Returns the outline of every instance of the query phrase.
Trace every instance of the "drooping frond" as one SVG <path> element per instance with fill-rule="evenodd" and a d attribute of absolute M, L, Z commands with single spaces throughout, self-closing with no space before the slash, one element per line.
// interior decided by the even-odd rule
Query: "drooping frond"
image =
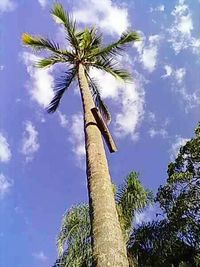
<path fill-rule="evenodd" d="M 90 57 L 98 57 L 98 56 L 106 58 L 109 56 L 111 56 L 119 54 L 120 51 L 123 50 L 124 46 L 131 42 L 137 41 L 141 40 L 140 39 L 139 35 L 135 32 L 129 31 L 123 33 L 118 41 L 111 44 L 105 47 L 99 49 L 99 50 L 92 53 L 91 53 Z"/>
<path fill-rule="evenodd" d="M 61 230 L 57 240 L 57 246 L 59 255 L 59 259 L 56 266 L 62 267 L 69 266 L 67 267 L 80 266 L 91 266 L 92 262 L 92 256 L 91 239 L 90 234 L 91 228 L 89 214 L 89 208 L 87 204 L 83 204 L 71 208 L 64 216 L 62 221 Z"/>
<path fill-rule="evenodd" d="M 131 172 L 127 177 L 124 182 L 124 183 L 119 189 L 116 195 L 116 199 L 119 217 L 120 221 L 123 226 L 123 230 L 129 234 L 131 228 L 133 217 L 136 211 L 138 212 L 142 210 L 146 205 L 152 201 L 150 197 L 150 192 L 146 190 L 145 189 L 142 185 L 138 178 L 138 174 L 135 172 Z"/>
<path fill-rule="evenodd" d="M 76 24 L 66 11 L 63 8 L 61 4 L 57 3 L 55 3 L 53 8 L 51 11 L 51 13 L 53 17 L 56 22 L 64 25 L 66 32 L 67 36 L 67 40 L 68 40 L 72 47 L 73 48 L 78 49 L 78 42 L 76 36 Z"/>
<path fill-rule="evenodd" d="M 121 69 L 119 68 L 117 63 L 112 58 L 110 59 L 100 59 L 93 63 L 91 63 L 91 66 L 96 67 L 94 68 L 101 69 L 103 71 L 107 72 L 114 76 L 114 77 L 123 81 L 126 81 L 131 80 L 131 76 L 128 71 L 124 70 L 126 69 Z"/>
<path fill-rule="evenodd" d="M 71 83 L 75 77 L 76 73 L 77 73 L 77 69 L 75 68 L 73 68 L 68 71 L 59 79 L 58 80 L 55 86 L 55 94 L 47 109 L 48 113 L 52 113 L 55 112 L 65 91 L 68 89 Z"/>
<path fill-rule="evenodd" d="M 29 34 L 25 33 L 22 36 L 22 40 L 25 45 L 29 46 L 33 49 L 37 51 L 40 50 L 48 50 L 55 53 L 67 58 L 70 57 L 72 57 L 72 54 L 66 50 L 61 50 L 58 44 L 53 41 L 50 40 L 42 37 L 37 36 L 33 36 Z"/>
<path fill-rule="evenodd" d="M 95 79 L 93 78 L 87 73 L 88 81 L 90 89 L 91 90 L 94 101 L 97 108 L 99 108 L 100 112 L 101 112 L 102 116 L 107 124 L 109 124 L 111 121 L 111 116 L 107 107 L 103 100 L 102 101 L 101 95 L 99 90 L 98 85 Z"/>

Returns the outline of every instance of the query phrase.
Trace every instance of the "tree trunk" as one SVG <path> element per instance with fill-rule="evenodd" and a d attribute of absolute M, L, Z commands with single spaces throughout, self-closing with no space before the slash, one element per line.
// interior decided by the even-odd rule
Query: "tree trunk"
<path fill-rule="evenodd" d="M 129 267 L 128 263 L 125 244 L 120 226 L 116 209 L 113 189 L 110 176 L 102 138 L 99 130 L 97 126 L 91 110 L 94 106 L 94 102 L 92 98 L 85 73 L 84 65 L 79 64 L 78 77 L 83 106 L 86 155 L 86 163 L 88 184 L 88 188 L 90 211 L 92 227 L 93 249 L 94 258 L 96 267 Z"/>

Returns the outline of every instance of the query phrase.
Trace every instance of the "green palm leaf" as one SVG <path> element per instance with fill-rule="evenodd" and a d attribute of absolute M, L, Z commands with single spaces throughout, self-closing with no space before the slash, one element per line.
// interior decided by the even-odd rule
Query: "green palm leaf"
<path fill-rule="evenodd" d="M 65 91 L 67 90 L 75 77 L 76 73 L 77 73 L 77 69 L 75 68 L 73 68 L 68 71 L 64 73 L 66 74 L 59 79 L 58 78 L 55 88 L 55 95 L 47 108 L 48 113 L 52 113 L 55 112 Z"/>
<path fill-rule="evenodd" d="M 77 41 L 75 30 L 76 32 L 76 24 L 66 11 L 63 8 L 61 4 L 57 3 L 55 3 L 53 8 L 51 11 L 51 13 L 54 19 L 57 23 L 59 23 L 63 24 L 66 30 L 67 36 L 67 40 L 70 42 L 71 46 L 77 50 L 78 50 L 78 39 Z"/>
<path fill-rule="evenodd" d="M 153 201 L 152 194 L 152 193 L 145 189 L 142 185 L 138 178 L 138 174 L 135 172 L 131 172 L 126 178 L 123 184 L 119 189 L 116 195 L 116 199 L 118 211 L 120 222 L 123 227 L 123 230 L 126 237 L 128 239 L 130 232 L 134 215 L 136 211 L 139 212 L 149 203 Z"/>
<path fill-rule="evenodd" d="M 68 61 L 61 57 L 55 56 L 53 54 L 53 56 L 46 58 L 44 58 L 40 60 L 36 63 L 36 67 L 41 68 L 46 68 L 50 67 L 55 64 L 57 63 L 64 62 L 68 62 Z"/>
<path fill-rule="evenodd" d="M 139 36 L 136 32 L 128 31 L 123 33 L 118 41 L 111 44 L 103 48 L 101 48 L 97 51 L 95 53 L 91 53 L 90 57 L 92 57 L 92 58 L 100 56 L 101 57 L 106 57 L 115 55 L 119 54 L 119 53 L 128 43 L 136 41 L 140 41 L 140 37 Z"/>
<path fill-rule="evenodd" d="M 63 267 L 67 266 L 69 267 L 80 266 L 92 266 L 92 257 L 91 238 L 90 234 L 91 228 L 90 224 L 89 209 L 88 205 L 82 204 L 71 208 L 64 216 L 62 221 L 61 230 L 57 240 L 57 246 L 60 257 L 55 266 Z M 64 251 L 65 246 L 68 248 Z"/>
<path fill-rule="evenodd" d="M 132 79 L 131 76 L 128 71 L 119 68 L 117 63 L 112 58 L 110 59 L 100 59 L 93 63 L 91 63 L 91 67 L 92 66 L 96 68 L 109 73 L 116 78 L 123 81 L 130 81 Z"/>
<path fill-rule="evenodd" d="M 45 38 L 37 36 L 33 36 L 29 34 L 25 33 L 22 36 L 22 41 L 25 45 L 29 46 L 33 49 L 37 51 L 40 50 L 48 50 L 57 54 L 61 55 L 64 59 L 65 56 L 67 60 L 69 56 L 71 58 L 73 55 L 69 52 L 66 50 L 61 50 L 59 46 L 59 44 L 55 43 L 55 42 Z"/>

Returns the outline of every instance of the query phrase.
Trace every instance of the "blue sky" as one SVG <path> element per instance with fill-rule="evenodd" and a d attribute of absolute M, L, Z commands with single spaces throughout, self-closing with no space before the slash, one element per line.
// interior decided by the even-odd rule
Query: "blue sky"
<path fill-rule="evenodd" d="M 0 267 L 44 267 L 51 266 L 56 258 L 56 238 L 63 213 L 74 204 L 87 200 L 85 169 L 85 156 L 83 136 L 80 98 L 76 82 L 65 95 L 58 112 L 52 115 L 46 113 L 45 108 L 53 96 L 53 88 L 55 76 L 64 70 L 60 68 L 41 70 L 35 69 L 33 65 L 40 55 L 36 55 L 22 45 L 20 39 L 23 32 L 47 36 L 60 42 L 64 47 L 65 41 L 63 29 L 52 20 L 49 13 L 53 0 L 0 0 L 0 7 L 0 116 L 0 255 Z M 119 37 L 122 32 L 130 28 L 138 31 L 141 36 L 141 42 L 131 46 L 122 57 L 117 58 L 133 75 L 135 81 L 130 84 L 120 84 L 108 75 L 93 70 L 91 74 L 99 79 L 102 95 L 110 109 L 112 116 L 112 122 L 110 128 L 118 147 L 118 152 L 112 155 L 107 152 L 112 177 L 115 184 L 120 184 L 125 176 L 132 170 L 139 171 L 142 184 L 155 192 L 160 184 L 165 183 L 167 165 L 175 156 L 180 146 L 193 136 L 194 129 L 199 119 L 200 90 L 200 80 L 199 76 L 200 58 L 199 20 L 200 0 L 147 1 L 143 0 L 128 1 L 94 0 L 62 0 L 61 2 L 67 11 L 73 13 L 80 27 L 93 24 L 99 27 L 103 33 L 105 44 Z M 137 217 L 137 222 L 151 217 L 152 210 Z"/>

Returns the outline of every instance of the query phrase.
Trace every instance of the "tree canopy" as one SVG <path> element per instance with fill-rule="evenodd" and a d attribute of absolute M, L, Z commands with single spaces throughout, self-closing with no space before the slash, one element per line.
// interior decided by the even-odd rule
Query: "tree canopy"
<path fill-rule="evenodd" d="M 133 231 L 129 245 L 129 249 L 138 260 L 140 266 L 171 266 L 173 263 L 173 266 L 200 266 L 200 180 L 200 124 L 199 124 L 195 131 L 195 137 L 188 141 L 185 145 L 181 147 L 178 155 L 174 162 L 171 162 L 168 166 L 168 176 L 167 183 L 159 188 L 156 198 L 156 202 L 158 202 L 163 212 L 164 219 L 159 221 L 153 221 L 152 223 L 144 224 Z"/>
<path fill-rule="evenodd" d="M 65 92 L 70 86 L 73 81 L 77 78 L 78 72 L 78 67 L 79 63 L 83 64 L 86 69 L 86 73 L 90 89 L 94 99 L 95 104 L 99 109 L 106 122 L 110 123 L 111 117 L 107 107 L 101 97 L 99 87 L 96 81 L 90 74 L 90 69 L 95 68 L 108 73 L 118 79 L 123 81 L 130 80 L 131 76 L 125 69 L 121 68 L 116 60 L 114 60 L 114 56 L 120 54 L 129 42 L 140 41 L 139 35 L 133 31 L 125 31 L 117 41 L 107 45 L 106 46 L 102 44 L 102 34 L 100 34 L 97 28 L 93 27 L 90 29 L 86 28 L 80 31 L 77 27 L 76 22 L 63 8 L 61 4 L 55 3 L 53 8 L 51 11 L 52 16 L 56 23 L 61 24 L 65 30 L 65 34 L 69 47 L 68 49 L 62 49 L 59 44 L 47 38 L 39 36 L 35 36 L 25 33 L 22 36 L 22 40 L 25 45 L 30 47 L 36 51 L 44 51 L 48 52 L 48 56 L 39 60 L 36 65 L 39 68 L 47 68 L 59 63 L 63 63 L 67 65 L 67 71 L 57 79 L 57 82 L 55 86 L 55 95 L 52 100 L 47 109 L 48 112 L 51 113 L 56 111 Z"/>

